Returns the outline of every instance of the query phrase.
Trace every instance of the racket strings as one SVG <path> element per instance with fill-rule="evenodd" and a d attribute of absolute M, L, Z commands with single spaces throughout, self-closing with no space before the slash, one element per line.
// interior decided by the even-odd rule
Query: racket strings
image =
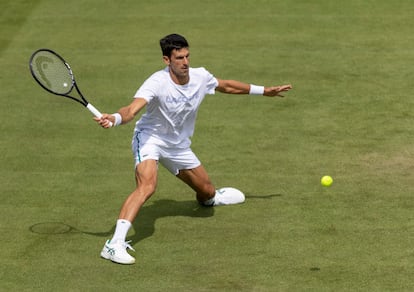
<path fill-rule="evenodd" d="M 42 86 L 51 91 L 58 94 L 65 94 L 69 93 L 72 89 L 73 85 L 73 80 L 71 71 L 69 67 L 59 58 L 53 54 L 46 51 L 41 51 L 33 57 L 31 67 L 35 78 L 40 82 Z"/>

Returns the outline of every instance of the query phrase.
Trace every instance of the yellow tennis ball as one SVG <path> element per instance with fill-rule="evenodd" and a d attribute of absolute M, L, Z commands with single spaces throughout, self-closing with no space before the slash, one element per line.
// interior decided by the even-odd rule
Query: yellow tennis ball
<path fill-rule="evenodd" d="M 333 182 L 333 180 L 331 176 L 323 176 L 321 179 L 321 184 L 326 187 L 329 187 Z"/>

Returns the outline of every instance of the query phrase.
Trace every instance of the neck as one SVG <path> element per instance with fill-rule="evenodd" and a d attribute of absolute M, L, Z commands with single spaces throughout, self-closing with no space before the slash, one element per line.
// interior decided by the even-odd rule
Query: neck
<path fill-rule="evenodd" d="M 181 76 L 174 74 L 170 69 L 169 72 L 171 78 L 173 82 L 179 85 L 184 85 L 188 83 L 189 81 L 189 75 Z"/>

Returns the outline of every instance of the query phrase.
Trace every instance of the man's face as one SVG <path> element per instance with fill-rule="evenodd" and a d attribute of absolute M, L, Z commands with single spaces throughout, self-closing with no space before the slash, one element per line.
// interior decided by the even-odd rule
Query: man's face
<path fill-rule="evenodd" d="M 188 48 L 184 48 L 177 50 L 173 50 L 170 57 L 164 56 L 164 62 L 169 66 L 171 75 L 173 75 L 172 76 L 174 80 L 174 76 L 179 81 L 183 82 L 188 82 L 189 72 L 189 59 L 190 55 L 189 50 Z"/>

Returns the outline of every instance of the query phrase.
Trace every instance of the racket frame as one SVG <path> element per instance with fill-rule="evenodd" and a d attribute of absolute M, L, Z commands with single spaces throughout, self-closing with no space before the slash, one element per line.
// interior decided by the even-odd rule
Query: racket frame
<path fill-rule="evenodd" d="M 29 63 L 30 71 L 33 77 L 40 86 L 47 91 L 51 93 L 59 96 L 63 96 L 71 99 L 81 104 L 89 110 L 95 117 L 99 118 L 103 117 L 102 116 L 101 112 L 97 109 L 90 103 L 86 99 L 81 92 L 77 84 L 72 70 L 69 64 L 57 53 L 50 49 L 43 48 L 37 50 L 31 55 Z M 72 83 L 67 92 L 65 93 L 60 93 L 53 91 L 45 86 L 37 77 L 34 72 L 33 65 L 33 60 L 38 53 L 43 51 L 49 52 L 54 55 L 65 65 L 68 70 L 69 75 L 71 79 Z M 70 95 L 73 90 L 74 87 L 75 89 L 81 99 L 75 97 Z M 111 125 L 112 127 L 112 123 L 110 121 Z"/>

